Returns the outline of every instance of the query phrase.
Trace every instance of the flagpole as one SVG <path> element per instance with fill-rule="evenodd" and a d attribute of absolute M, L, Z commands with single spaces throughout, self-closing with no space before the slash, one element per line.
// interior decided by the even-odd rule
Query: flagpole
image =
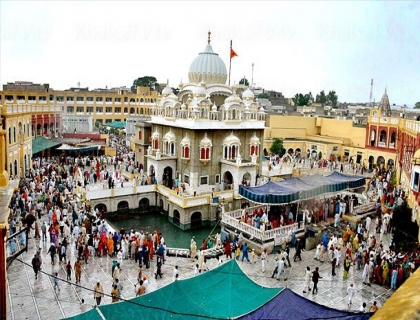
<path fill-rule="evenodd" d="M 231 64 L 232 56 L 231 51 L 232 53 L 232 39 L 230 42 L 230 48 L 229 55 L 230 59 L 229 66 L 229 70 L 228 85 L 230 86 L 231 69 Z"/>

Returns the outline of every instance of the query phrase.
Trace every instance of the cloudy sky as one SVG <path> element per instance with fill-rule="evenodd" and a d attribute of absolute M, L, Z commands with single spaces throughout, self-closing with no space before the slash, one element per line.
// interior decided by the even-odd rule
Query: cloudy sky
<path fill-rule="evenodd" d="M 207 43 L 207 31 L 211 31 L 212 46 L 229 67 L 229 45 L 231 40 L 238 57 L 232 59 L 232 83 L 237 82 L 244 76 L 251 80 L 251 66 L 254 62 L 254 83 L 266 89 L 280 91 L 288 98 L 298 92 L 315 94 L 322 90 L 336 90 L 340 102 L 366 102 L 369 98 L 371 78 L 375 79 L 373 95 L 378 102 L 386 86 L 391 103 L 412 105 L 420 99 L 420 1 L 403 2 L 351 1 L 332 2 L 302 1 L 263 2 L 259 1 L 171 1 L 127 1 L 46 1 L 0 1 L 0 84 L 22 80 L 48 84 L 55 89 L 65 89 L 78 84 L 91 89 L 103 87 L 130 86 L 135 78 L 147 75 L 155 76 L 160 83 L 169 80 L 170 86 L 177 87 L 181 80 L 187 83 L 190 64 Z"/>

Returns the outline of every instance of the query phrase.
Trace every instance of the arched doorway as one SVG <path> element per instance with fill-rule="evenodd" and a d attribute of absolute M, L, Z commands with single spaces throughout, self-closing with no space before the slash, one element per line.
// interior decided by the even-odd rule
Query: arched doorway
<path fill-rule="evenodd" d="M 166 167 L 165 167 L 163 172 L 162 179 L 162 184 L 171 189 L 172 189 L 173 183 L 173 171 L 172 167 L 168 166 Z"/>
<path fill-rule="evenodd" d="M 317 158 L 317 151 L 315 150 L 314 149 L 311 153 L 311 157 L 316 160 Z"/>
<path fill-rule="evenodd" d="M 389 159 L 387 163 L 388 167 L 387 169 L 393 169 L 394 165 L 394 160 L 393 159 Z"/>
<path fill-rule="evenodd" d="M 107 208 L 105 204 L 101 203 L 99 204 L 97 204 L 94 208 L 95 212 L 99 212 L 99 215 L 100 219 L 105 219 L 106 211 L 107 213 Z"/>
<path fill-rule="evenodd" d="M 250 186 L 251 178 L 250 172 L 249 174 L 248 172 L 243 175 L 241 184 L 245 186 Z"/>
<path fill-rule="evenodd" d="M 18 164 L 16 158 L 14 161 L 14 172 L 15 178 L 18 174 Z"/>
<path fill-rule="evenodd" d="M 174 210 L 173 213 L 173 224 L 179 226 L 180 224 L 180 214 L 178 210 Z"/>
<path fill-rule="evenodd" d="M 201 212 L 194 212 L 191 216 L 191 229 L 196 229 L 201 227 L 202 225 L 202 217 Z"/>
<path fill-rule="evenodd" d="M 222 186 L 222 190 L 231 189 L 232 189 L 233 183 L 234 183 L 232 174 L 228 171 L 226 171 L 223 176 Z"/>
<path fill-rule="evenodd" d="M 153 183 L 153 179 L 155 176 L 155 169 L 153 165 L 152 164 L 149 168 L 149 175 L 152 179 L 152 185 Z"/>
<path fill-rule="evenodd" d="M 369 164 L 369 170 L 372 170 L 373 168 L 374 161 L 374 157 L 373 156 L 369 156 L 368 162 Z"/>
<path fill-rule="evenodd" d="M 318 151 L 318 159 L 322 159 L 323 154 L 322 154 L 321 150 L 319 153 Z"/>
<path fill-rule="evenodd" d="M 287 152 L 287 155 L 288 153 L 291 157 L 293 154 L 293 149 L 291 148 L 289 148 Z"/>
<path fill-rule="evenodd" d="M 371 134 L 370 140 L 370 144 L 371 146 L 375 146 L 376 140 L 376 130 L 374 129 L 372 129 Z"/>
<path fill-rule="evenodd" d="M 145 213 L 149 212 L 150 203 L 148 198 L 142 198 L 139 202 L 138 213 Z"/>
<path fill-rule="evenodd" d="M 385 160 L 383 156 L 379 156 L 377 159 L 377 165 L 379 168 L 383 168 L 385 164 Z"/>
<path fill-rule="evenodd" d="M 129 205 L 127 201 L 120 201 L 117 206 L 117 210 L 118 214 L 128 214 L 129 212 Z"/>

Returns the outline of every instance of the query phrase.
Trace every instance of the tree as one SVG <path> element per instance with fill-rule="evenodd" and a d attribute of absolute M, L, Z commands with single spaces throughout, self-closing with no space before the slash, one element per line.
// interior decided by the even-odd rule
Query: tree
<path fill-rule="evenodd" d="M 239 84 L 242 84 L 246 86 L 249 86 L 249 82 L 245 77 L 243 78 L 239 81 Z"/>
<path fill-rule="evenodd" d="M 267 99 L 269 98 L 269 94 L 264 92 L 265 93 L 261 93 L 257 95 L 257 98 L 262 99 Z"/>
<path fill-rule="evenodd" d="M 394 230 L 392 242 L 396 250 L 409 251 L 413 249 L 417 244 L 419 228 L 416 222 L 412 222 L 412 210 L 405 201 L 401 206 L 397 206 L 393 211 L 392 220 L 392 226 Z"/>
<path fill-rule="evenodd" d="M 142 76 L 144 77 L 137 78 L 137 79 L 133 81 L 133 87 L 132 85 L 131 90 L 134 94 L 136 91 L 136 89 L 138 86 L 143 87 L 148 87 L 154 90 L 157 83 L 157 79 L 155 77 L 151 76 Z"/>
<path fill-rule="evenodd" d="M 420 109 L 420 101 L 418 102 L 416 102 L 414 108 L 416 109 Z"/>
<path fill-rule="evenodd" d="M 323 90 L 318 94 L 316 96 L 315 102 L 325 104 L 327 100 L 324 90 Z"/>
<path fill-rule="evenodd" d="M 312 95 L 311 93 L 303 95 L 304 94 L 299 93 L 295 95 L 296 96 L 292 98 L 292 102 L 293 101 L 295 106 L 305 106 L 309 105 L 312 101 Z"/>
<path fill-rule="evenodd" d="M 331 105 L 332 105 L 333 108 L 337 108 L 338 97 L 335 91 L 329 91 L 328 95 L 327 96 L 327 103 Z"/>
<path fill-rule="evenodd" d="M 283 147 L 283 140 L 279 138 L 275 138 L 273 143 L 271 147 L 270 148 L 270 152 L 273 154 L 280 155 L 278 156 L 283 156 L 285 152 L 285 150 Z"/>

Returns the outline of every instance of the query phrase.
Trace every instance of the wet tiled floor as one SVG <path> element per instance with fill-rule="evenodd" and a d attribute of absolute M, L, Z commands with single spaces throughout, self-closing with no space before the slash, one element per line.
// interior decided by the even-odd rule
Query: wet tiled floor
<path fill-rule="evenodd" d="M 9 302 L 8 319 L 55 319 L 68 317 L 81 313 L 81 298 L 89 308 L 95 304 L 93 293 L 82 287 L 91 289 L 98 279 L 102 284 L 105 292 L 110 294 L 112 281 L 111 271 L 112 265 L 112 259 L 107 256 L 98 258 L 91 257 L 87 265 L 83 265 L 81 287 L 74 285 L 75 278 L 73 273 L 71 285 L 60 280 L 60 291 L 55 292 L 53 286 L 53 279 L 47 275 L 58 272 L 60 278 L 66 279 L 65 265 L 57 262 L 52 266 L 50 257 L 47 253 L 50 244 L 31 238 L 28 252 L 19 257 L 29 265 L 15 260 L 7 271 L 8 281 Z M 304 251 L 302 255 L 302 261 L 292 262 L 292 268 L 286 268 L 287 281 L 272 279 L 271 275 L 275 264 L 274 256 L 269 256 L 268 265 L 265 272 L 261 272 L 261 261 L 257 258 L 256 263 L 238 262 L 243 271 L 252 279 L 260 285 L 270 287 L 284 286 L 309 299 L 330 307 L 345 310 L 357 310 L 364 301 L 369 307 L 375 299 L 380 307 L 394 292 L 388 288 L 374 284 L 370 287 L 362 284 L 362 271 L 351 267 L 348 279 L 343 281 L 342 274 L 342 268 L 338 269 L 337 276 L 331 276 L 331 266 L 328 262 L 322 263 L 314 259 L 314 251 Z M 142 271 L 149 279 L 148 292 L 152 291 L 162 287 L 172 282 L 173 268 L 175 264 L 179 266 L 180 279 L 193 276 L 195 263 L 189 259 L 176 257 L 168 257 L 163 269 L 163 278 L 155 280 L 153 275 L 154 263 L 151 263 L 151 268 Z M 135 296 L 134 285 L 137 281 L 138 267 L 134 260 L 124 260 L 121 264 L 122 272 L 121 281 L 123 286 L 122 297 L 128 299 Z M 306 266 L 310 266 L 312 271 L 317 265 L 320 269 L 320 274 L 323 278 L 319 282 L 319 290 L 317 294 L 303 293 L 305 282 L 304 277 Z M 36 281 L 31 265 L 31 261 L 37 247 L 42 247 L 42 271 L 47 273 L 41 273 Z M 357 290 L 352 306 L 348 308 L 347 286 L 353 282 Z M 68 253 L 72 266 L 75 261 L 75 249 L 74 242 Z M 218 263 L 216 259 L 210 259 L 207 263 L 210 269 L 215 268 Z M 108 297 L 104 297 L 101 304 L 109 304 L 112 300 Z M 389 243 L 389 235 L 385 235 L 384 244 Z M 293 256 L 294 250 L 289 253 Z"/>

